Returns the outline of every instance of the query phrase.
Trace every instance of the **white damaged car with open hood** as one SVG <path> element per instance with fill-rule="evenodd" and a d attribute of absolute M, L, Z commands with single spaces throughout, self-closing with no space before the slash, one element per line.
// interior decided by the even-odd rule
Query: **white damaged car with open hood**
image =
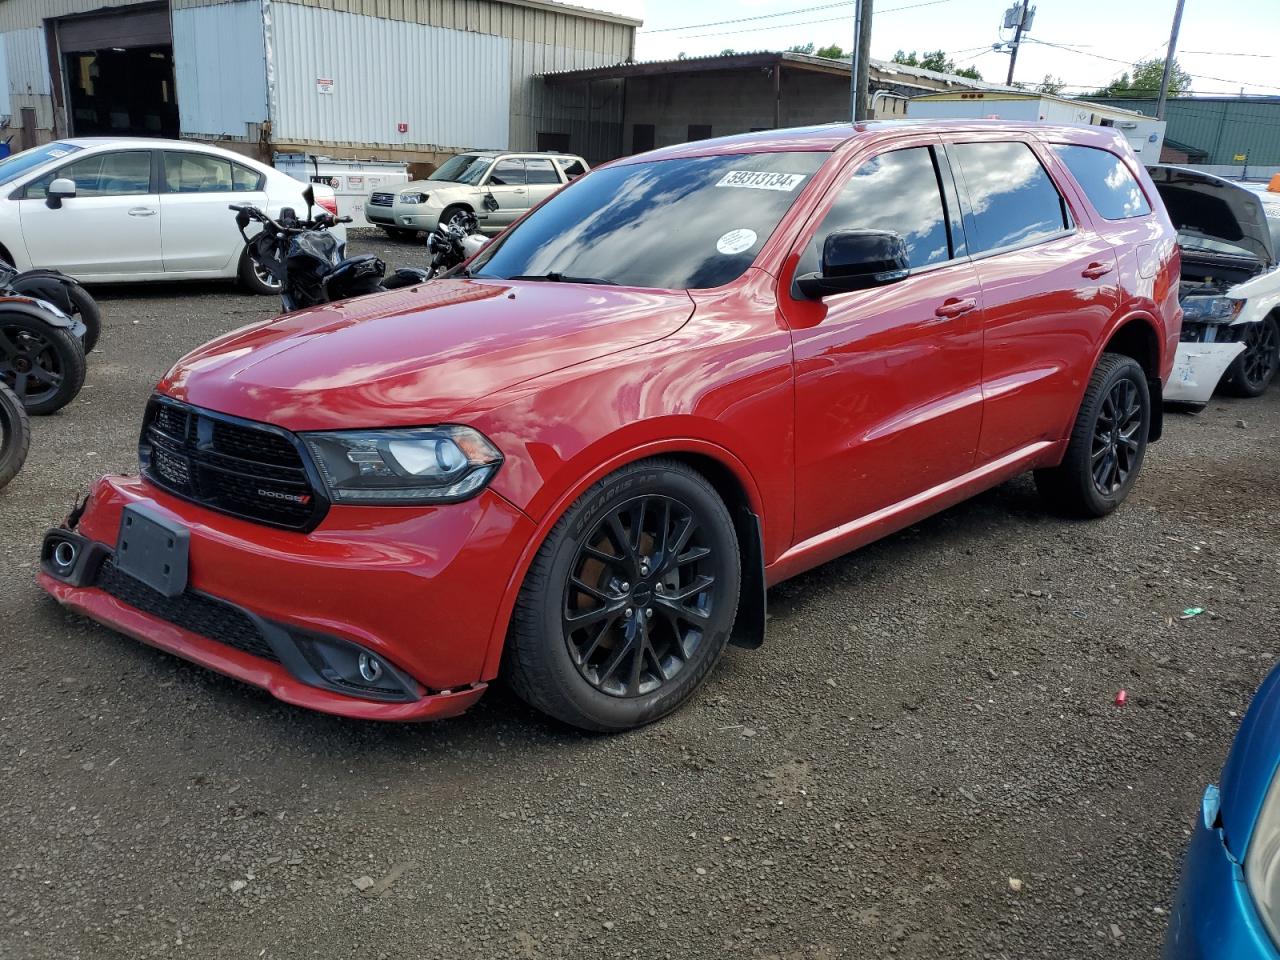
<path fill-rule="evenodd" d="M 1277 267 L 1277 254 L 1280 250 L 1280 192 L 1271 204 L 1267 193 L 1247 189 L 1231 181 L 1189 168 L 1161 165 L 1148 168 L 1178 233 L 1182 257 L 1180 301 L 1185 315 L 1174 368 L 1163 394 L 1165 401 L 1203 406 L 1219 386 L 1237 396 L 1256 397 L 1265 392 L 1280 370 L 1280 271 Z"/>

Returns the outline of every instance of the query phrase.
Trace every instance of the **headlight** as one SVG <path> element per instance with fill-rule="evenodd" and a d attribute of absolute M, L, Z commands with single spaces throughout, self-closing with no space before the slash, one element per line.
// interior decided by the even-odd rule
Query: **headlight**
<path fill-rule="evenodd" d="M 1278 779 L 1273 781 L 1251 834 L 1245 859 L 1245 871 L 1246 881 L 1258 912 L 1272 936 L 1273 942 L 1280 943 L 1280 792 Z"/>
<path fill-rule="evenodd" d="M 399 195 L 399 202 L 406 204 L 419 205 L 427 202 L 428 194 L 419 192 L 406 192 Z"/>
<path fill-rule="evenodd" d="M 1235 318 L 1243 308 L 1244 301 L 1239 299 L 1223 297 L 1190 296 L 1183 300 L 1181 305 L 1184 312 L 1184 321 L 1197 322 L 1226 322 Z"/>
<path fill-rule="evenodd" d="M 364 504 L 416 504 L 451 503 L 467 499 L 479 493 L 497 471 L 503 455 L 480 433 L 463 425 L 425 428 L 305 433 L 301 435 L 317 463 L 332 502 Z"/>

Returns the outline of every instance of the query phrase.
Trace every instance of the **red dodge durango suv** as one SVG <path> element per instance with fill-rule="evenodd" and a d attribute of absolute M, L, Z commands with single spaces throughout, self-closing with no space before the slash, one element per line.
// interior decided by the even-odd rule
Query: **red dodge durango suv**
<path fill-rule="evenodd" d="M 753 647 L 764 641 L 766 587 L 1030 470 L 1051 507 L 1084 516 L 1106 515 L 1128 495 L 1161 422 L 1159 399 L 1179 337 L 1179 257 L 1174 230 L 1147 175 L 1120 137 L 1104 129 L 980 122 L 838 125 L 755 133 L 657 150 L 597 168 L 545 201 L 451 276 L 425 285 L 296 312 L 225 335 L 181 359 L 159 384 L 143 416 L 139 477 L 107 476 L 43 546 L 40 584 L 64 605 L 148 643 L 265 689 L 287 702 L 352 717 L 415 721 L 461 713 L 501 674 L 531 705 L 580 728 L 610 731 L 636 727 L 671 712 L 701 683 L 729 643 Z"/>

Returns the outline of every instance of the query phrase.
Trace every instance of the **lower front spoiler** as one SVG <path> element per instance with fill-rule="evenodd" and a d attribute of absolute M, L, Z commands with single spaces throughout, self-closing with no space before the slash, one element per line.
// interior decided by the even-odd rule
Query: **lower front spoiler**
<path fill-rule="evenodd" d="M 348 718 L 406 722 L 441 719 L 461 714 L 479 699 L 487 688 L 484 682 L 453 691 L 427 692 L 409 701 L 387 702 L 350 696 L 302 682 L 282 664 L 273 662 L 200 635 L 126 604 L 103 590 L 61 580 L 42 570 L 38 576 L 38 584 L 63 606 L 147 644 L 266 691 L 281 701 L 305 708 Z"/>
<path fill-rule="evenodd" d="M 1163 391 L 1163 398 L 1165 402 L 1204 404 L 1208 403 L 1226 371 L 1232 363 L 1247 347 L 1244 342 L 1225 342 L 1215 343 L 1183 342 L 1178 344 L 1173 371 Z"/>

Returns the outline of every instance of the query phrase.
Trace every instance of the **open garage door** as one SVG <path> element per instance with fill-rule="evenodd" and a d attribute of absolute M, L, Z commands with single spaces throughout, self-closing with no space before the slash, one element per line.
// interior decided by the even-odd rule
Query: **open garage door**
<path fill-rule="evenodd" d="M 167 4 L 141 4 L 98 14 L 63 18 L 55 21 L 59 54 L 67 99 L 66 112 L 72 136 L 152 136 L 177 137 L 179 129 L 170 20 Z"/>

